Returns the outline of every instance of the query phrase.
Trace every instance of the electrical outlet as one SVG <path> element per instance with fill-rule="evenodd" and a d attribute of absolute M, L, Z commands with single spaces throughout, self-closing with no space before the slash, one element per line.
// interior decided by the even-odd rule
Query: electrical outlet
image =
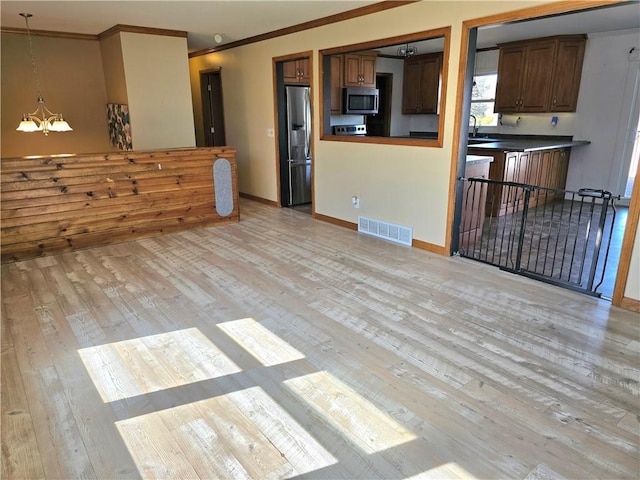
<path fill-rule="evenodd" d="M 354 208 L 358 209 L 360 205 L 360 200 L 357 196 L 353 196 L 352 199 L 352 203 L 354 207 Z"/>

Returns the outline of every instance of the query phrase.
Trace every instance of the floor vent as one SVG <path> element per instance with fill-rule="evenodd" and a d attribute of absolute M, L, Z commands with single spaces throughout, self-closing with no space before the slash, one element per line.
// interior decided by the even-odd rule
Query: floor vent
<path fill-rule="evenodd" d="M 358 216 L 358 231 L 405 245 L 410 246 L 412 245 L 412 228 L 398 225 L 369 218 Z"/>

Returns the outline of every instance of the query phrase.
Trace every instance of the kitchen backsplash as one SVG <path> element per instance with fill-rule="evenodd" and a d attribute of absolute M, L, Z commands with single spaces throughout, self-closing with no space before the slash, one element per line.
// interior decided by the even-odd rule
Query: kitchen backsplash
<path fill-rule="evenodd" d="M 479 135 L 490 133 L 495 133 L 517 135 L 560 135 L 579 136 L 579 131 L 577 117 L 576 113 L 545 113 L 543 114 L 519 114 L 520 120 L 515 127 L 501 125 L 495 126 L 481 126 L 478 131 Z M 557 117 L 557 124 L 554 126 L 552 121 L 553 117 Z"/>

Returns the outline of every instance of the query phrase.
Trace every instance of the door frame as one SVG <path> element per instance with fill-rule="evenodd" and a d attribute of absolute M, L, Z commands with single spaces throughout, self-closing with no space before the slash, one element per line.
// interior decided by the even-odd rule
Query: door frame
<path fill-rule="evenodd" d="M 305 51 L 282 56 L 272 57 L 273 96 L 274 108 L 274 122 L 275 174 L 276 180 L 277 206 L 282 208 L 282 172 L 280 160 L 280 131 L 279 122 L 283 107 L 280 102 L 284 97 L 284 84 L 282 66 L 283 62 L 305 58 L 309 58 L 310 96 L 310 104 L 312 124 L 310 143 L 310 149 L 312 161 L 311 168 L 311 180 L 312 216 L 316 217 L 315 200 L 315 141 L 314 143 L 316 125 L 317 121 L 314 114 L 315 110 L 314 105 L 315 101 L 314 96 L 315 91 L 314 84 L 314 61 L 313 51 Z"/>
<path fill-rule="evenodd" d="M 455 108 L 453 137 L 454 139 L 451 160 L 448 197 L 447 224 L 445 243 L 445 250 L 451 252 L 452 240 L 454 233 L 454 217 L 459 214 L 456 204 L 459 172 L 466 159 L 467 137 L 467 127 L 462 126 L 468 122 L 469 102 L 465 101 L 465 94 L 469 95 L 471 84 L 469 79 L 473 73 L 468 71 L 469 65 L 473 66 L 473 61 L 470 57 L 471 46 L 475 49 L 475 33 L 478 28 L 507 23 L 537 19 L 543 17 L 571 13 L 601 7 L 613 7 L 617 4 L 625 4 L 625 0 L 598 0 L 594 1 L 582 0 L 566 0 L 551 4 L 547 4 L 464 21 L 462 26 L 458 72 L 462 73 L 458 78 L 456 94 L 458 101 Z M 640 311 L 640 302 L 634 299 L 623 297 L 630 269 L 631 258 L 640 216 L 640 182 L 636 182 L 630 200 L 628 216 L 622 246 L 612 301 L 612 305 Z M 464 116 L 465 108 L 468 113 Z"/>

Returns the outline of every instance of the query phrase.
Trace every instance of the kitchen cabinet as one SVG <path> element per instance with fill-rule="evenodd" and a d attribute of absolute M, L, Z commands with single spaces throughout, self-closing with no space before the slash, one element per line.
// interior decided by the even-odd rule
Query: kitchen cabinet
<path fill-rule="evenodd" d="M 310 85 L 310 58 L 302 58 L 300 59 L 283 62 L 283 75 L 284 83 L 289 84 L 295 84 Z"/>
<path fill-rule="evenodd" d="M 505 151 L 488 152 L 484 150 L 471 147 L 467 150 L 470 155 L 490 155 L 494 159 L 490 166 L 489 173 L 490 179 L 506 182 L 512 182 L 540 186 L 544 189 L 532 191 L 530 197 L 529 208 L 564 197 L 560 190 L 556 192 L 546 189 L 554 189 L 563 190 L 566 185 L 570 148 L 555 148 L 525 152 Z M 520 210 L 523 206 L 522 190 L 500 185 L 489 185 L 488 192 L 488 199 L 485 212 L 487 216 L 500 216 Z"/>
<path fill-rule="evenodd" d="M 343 86 L 348 87 L 370 87 L 375 88 L 376 84 L 376 68 L 377 52 L 359 52 L 357 53 L 351 53 L 343 55 Z"/>
<path fill-rule="evenodd" d="M 575 111 L 578 95 L 584 53 L 585 39 L 583 35 L 571 35 L 516 42 L 500 45 L 500 52 L 498 70 L 498 77 L 494 111 L 501 113 L 531 113 Z"/>
<path fill-rule="evenodd" d="M 442 53 L 422 55 L 405 60 L 404 64 L 403 87 L 403 95 L 402 114 L 434 114 L 438 113 L 438 102 L 441 70 L 442 64 Z"/>
<path fill-rule="evenodd" d="M 552 82 L 552 67 L 555 50 L 555 44 L 552 40 L 543 42 L 535 42 L 529 45 L 523 45 L 501 48 L 499 60 L 495 107 L 495 111 L 500 113 L 523 112 L 544 112 L 548 110 L 550 93 Z"/>
<path fill-rule="evenodd" d="M 330 57 L 331 85 L 331 103 L 330 108 L 331 114 L 337 115 L 342 114 L 342 99 L 343 77 L 343 55 L 334 55 Z"/>
<path fill-rule="evenodd" d="M 582 71 L 585 46 L 585 39 L 581 37 L 576 38 L 571 37 L 558 40 L 553 83 L 551 93 L 551 99 L 550 112 L 575 112 L 577 103 Z"/>

